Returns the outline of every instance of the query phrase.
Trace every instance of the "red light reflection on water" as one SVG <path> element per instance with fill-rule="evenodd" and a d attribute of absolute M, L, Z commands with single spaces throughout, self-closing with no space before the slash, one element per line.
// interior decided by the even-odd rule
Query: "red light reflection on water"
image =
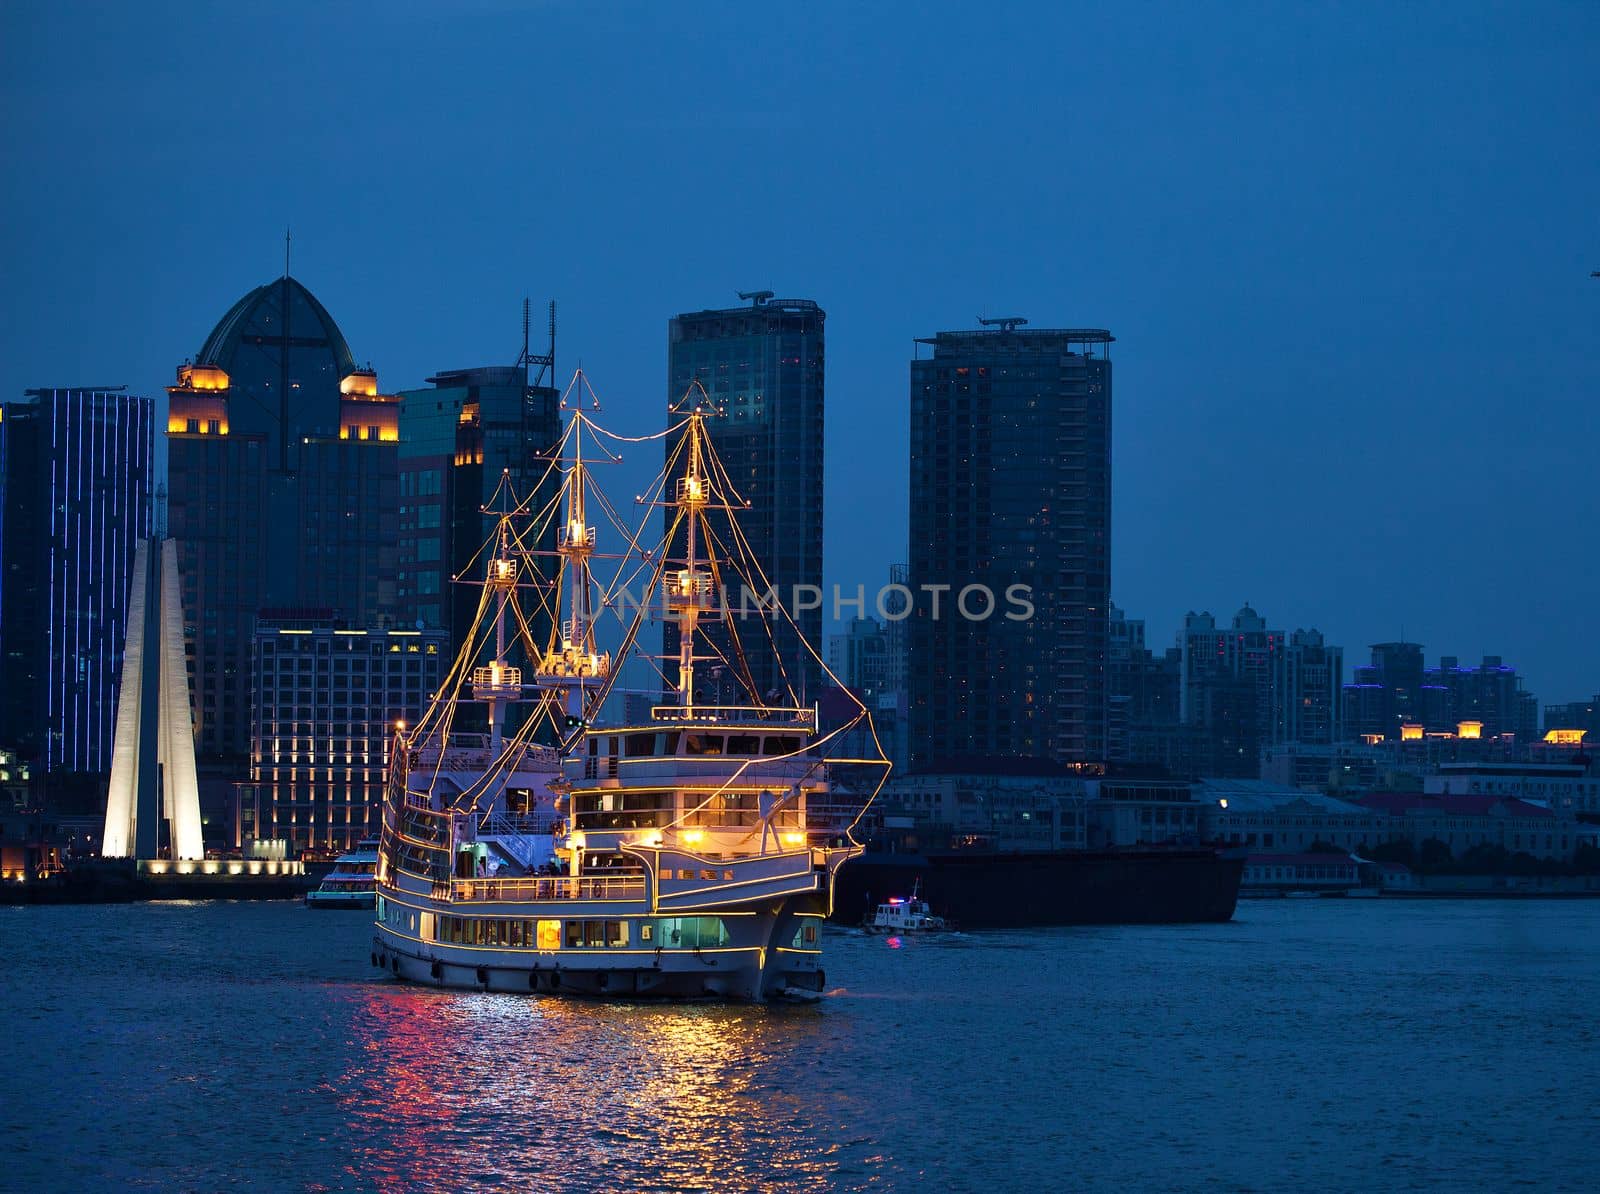
<path fill-rule="evenodd" d="M 545 1188 L 574 1177 L 612 1189 L 751 1188 L 824 1188 L 835 1169 L 843 1127 L 853 1116 L 842 1068 L 839 1092 L 826 1092 L 830 1035 L 821 1009 L 710 1004 L 629 1004 L 429 990 L 381 982 L 361 989 L 352 1021 L 361 1068 L 332 1080 L 351 1121 L 354 1150 L 350 1179 L 379 1189 L 483 1187 Z"/>

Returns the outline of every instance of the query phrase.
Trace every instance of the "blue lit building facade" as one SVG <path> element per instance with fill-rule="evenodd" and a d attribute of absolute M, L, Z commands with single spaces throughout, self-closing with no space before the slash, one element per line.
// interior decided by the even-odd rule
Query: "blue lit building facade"
<path fill-rule="evenodd" d="M 0 650 L 0 745 L 15 750 L 20 759 L 47 773 L 93 775 L 108 772 L 135 542 L 150 534 L 153 463 L 153 402 L 115 389 L 38 389 L 0 408 Z"/>

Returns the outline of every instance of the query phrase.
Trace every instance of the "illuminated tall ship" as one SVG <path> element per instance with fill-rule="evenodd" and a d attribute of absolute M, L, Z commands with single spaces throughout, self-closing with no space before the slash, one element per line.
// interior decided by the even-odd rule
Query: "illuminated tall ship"
<path fill-rule="evenodd" d="M 602 429 L 582 407 L 587 383 L 580 371 L 562 403 L 573 412 L 550 463 L 560 474 L 559 497 L 543 510 L 505 503 L 485 560 L 477 620 L 437 697 L 417 726 L 397 730 L 380 839 L 374 963 L 402 980 L 443 987 L 621 997 L 766 999 L 816 996 L 825 989 L 820 929 L 832 908 L 836 872 L 862 849 L 850 832 L 890 769 L 886 757 L 843 758 L 829 748 L 845 740 L 877 742 L 866 707 L 827 733 L 791 688 L 781 700 L 755 691 L 747 650 L 772 648 L 767 617 L 788 618 L 781 602 L 762 604 L 755 620 L 746 619 L 745 593 L 771 590 L 739 527 L 738 513 L 747 508 L 709 444 L 705 420 L 717 416 L 698 385 L 677 406 L 667 432 L 674 449 L 638 505 L 668 511 L 663 537 L 648 548 L 592 483 L 586 459 L 616 460 L 625 440 Z M 616 661 L 633 654 L 644 623 L 669 617 L 679 628 L 676 654 L 661 670 L 661 701 L 608 725 L 602 717 L 620 670 Z M 699 665 L 735 676 L 745 693 L 743 704 L 702 703 L 695 694 Z M 468 701 L 486 706 L 488 732 L 465 742 L 451 730 L 458 707 Z M 830 766 L 873 777 L 850 804 L 830 798 Z M 533 562 L 554 520 L 554 578 L 543 584 Z M 616 530 L 619 552 L 598 553 L 597 522 Z M 615 648 L 603 650 L 597 631 L 601 613 L 614 617 Z M 517 643 L 534 664 L 527 680 L 507 656 Z M 551 628 L 544 642 L 533 642 L 534 612 Z M 605 586 L 595 576 L 601 560 L 616 566 Z"/>

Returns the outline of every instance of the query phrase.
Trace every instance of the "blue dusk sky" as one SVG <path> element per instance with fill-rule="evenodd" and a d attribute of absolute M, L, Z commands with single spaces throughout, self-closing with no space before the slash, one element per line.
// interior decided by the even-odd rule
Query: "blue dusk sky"
<path fill-rule="evenodd" d="M 739 288 L 817 299 L 828 312 L 827 580 L 876 585 L 906 552 L 908 369 L 914 338 L 1000 314 L 1114 331 L 1114 599 L 1164 647 L 1189 608 L 1229 616 L 1247 599 L 1278 628 L 1318 627 L 1359 663 L 1368 643 L 1407 636 L 1436 656 L 1502 654 L 1546 702 L 1600 691 L 1595 463 L 1600 433 L 1600 80 L 1600 3 L 1561 4 L 545 4 L 89 5 L 11 1 L 0 6 L 5 317 L 0 327 L 0 393 L 47 385 L 120 384 L 155 395 L 239 295 L 282 272 L 284 226 L 294 227 L 294 273 L 322 300 L 389 392 L 446 369 L 515 359 L 523 294 L 559 300 L 561 371 L 583 360 L 620 431 L 661 426 L 667 318 L 677 311 L 734 304 Z"/>

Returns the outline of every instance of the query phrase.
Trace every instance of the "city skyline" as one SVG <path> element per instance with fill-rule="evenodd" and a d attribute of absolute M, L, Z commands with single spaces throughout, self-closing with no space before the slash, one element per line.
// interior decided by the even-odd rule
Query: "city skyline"
<path fill-rule="evenodd" d="M 7 57 L 8 127 L 20 158 L 50 178 L 89 137 L 120 187 L 6 192 L 18 292 L 30 295 L 0 336 L 4 391 L 110 380 L 152 395 L 219 310 L 281 267 L 284 224 L 294 227 L 293 268 L 384 373 L 387 389 L 418 386 L 445 361 L 514 361 L 523 295 L 561 301 L 563 368 L 583 358 L 620 426 L 659 423 L 660 320 L 759 287 L 813 296 L 829 310 L 831 419 L 825 582 L 874 582 L 904 554 L 906 413 L 901 398 L 912 338 L 986 314 L 1116 328 L 1120 344 L 1113 599 L 1165 641 L 1188 609 L 1272 608 L 1352 649 L 1405 636 L 1466 659 L 1496 652 L 1516 663 L 1547 702 L 1588 699 L 1600 661 L 1585 632 L 1600 580 L 1574 566 L 1570 527 L 1595 430 L 1594 335 L 1600 312 L 1592 216 L 1600 172 L 1581 146 L 1594 12 L 1546 6 L 1537 22 L 1477 9 L 1448 30 L 1406 12 L 1215 23 L 1187 13 L 1030 14 L 1037 38 L 974 30 L 973 50 L 1011 55 L 1016 69 L 896 106 L 942 22 L 893 30 L 867 13 L 789 26 L 801 54 L 751 63 L 723 53 L 750 32 L 736 14 L 708 12 L 686 64 L 759 101 L 728 109 L 643 65 L 682 35 L 654 13 L 615 14 L 593 43 L 562 10 L 508 17 L 561 48 L 535 95 L 554 106 L 540 130 L 549 152 L 495 165 L 439 217 L 426 154 L 500 144 L 533 85 L 511 68 L 485 67 L 474 95 L 429 92 L 426 109 L 394 86 L 377 98 L 298 85 L 338 74 L 339 44 L 361 44 L 371 63 L 404 62 L 424 45 L 448 63 L 484 25 L 481 12 L 436 30 L 408 10 L 379 26 L 331 12 L 323 37 L 301 47 L 254 18 L 99 15 L 87 40 L 68 36 L 72 13 L 30 12 Z M 266 95 L 221 88 L 205 112 L 176 107 L 225 67 L 225 55 L 139 72 L 115 115 L 73 94 L 68 60 L 109 75 L 113 53 L 159 63 L 176 33 L 221 45 L 246 32 L 278 74 L 288 119 L 269 122 Z M 424 201 L 378 204 L 318 132 L 304 144 L 290 130 L 339 126 L 371 154 L 371 177 L 424 191 Z M 738 190 L 764 196 L 747 211 L 698 201 L 726 183 L 693 149 L 739 128 Z M 985 171 L 930 173 L 917 141 L 927 129 L 981 147 Z M 778 199 L 815 209 L 829 233 L 801 244 L 769 214 Z M 606 164 L 624 154 L 663 185 L 624 189 Z M 1054 71 L 1055 44 L 1088 45 L 1077 72 Z M 597 71 L 629 82 L 607 95 L 567 85 Z M 136 276 L 144 299 L 110 314 L 109 292 Z M 813 110 L 838 138 L 837 153 L 820 153 Z M 867 503 L 885 513 L 863 531 L 850 514 Z M 570 196 L 539 189 L 559 166 Z M 1094 163 L 1093 184 L 1076 184 L 1077 162 Z"/>

